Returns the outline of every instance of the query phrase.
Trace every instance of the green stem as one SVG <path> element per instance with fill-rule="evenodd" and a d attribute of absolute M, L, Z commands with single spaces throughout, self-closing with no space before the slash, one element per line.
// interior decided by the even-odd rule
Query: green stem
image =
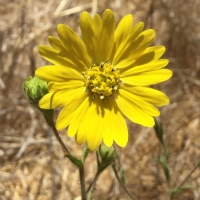
<path fill-rule="evenodd" d="M 101 173 L 100 171 L 97 171 L 95 176 L 92 182 L 88 188 L 87 190 L 87 194 L 91 189 L 93 187 L 94 188 L 97 180 L 98 178 Z"/>
<path fill-rule="evenodd" d="M 79 168 L 79 172 L 81 188 L 81 194 L 82 200 L 87 200 L 87 197 L 85 188 L 85 184 L 84 167 L 84 162 L 88 154 L 89 150 L 88 148 L 85 149 L 82 158 L 82 160 L 80 160 L 76 158 L 72 155 L 67 147 L 61 138 L 55 126 L 55 124 L 53 118 L 53 110 L 48 110 L 50 111 L 43 112 L 45 119 L 48 124 L 52 129 L 58 141 L 62 147 L 63 149 L 67 154 L 66 156 Z"/>
<path fill-rule="evenodd" d="M 81 190 L 81 194 L 82 200 L 87 200 L 87 197 L 85 188 L 85 184 L 84 171 L 84 166 L 80 167 L 79 168 L 79 174 L 80 178 Z"/>
<path fill-rule="evenodd" d="M 55 126 L 55 124 L 53 118 L 53 111 L 51 115 L 50 113 L 47 117 L 46 115 L 45 118 L 47 122 L 52 129 L 54 133 L 54 134 L 56 137 L 58 141 L 64 150 L 68 155 L 72 155 L 71 154 L 69 150 L 61 138 Z"/>
<path fill-rule="evenodd" d="M 122 187 L 129 197 L 133 200 L 137 200 L 136 197 L 131 194 L 126 187 L 119 177 L 118 173 L 114 165 L 112 167 L 116 177 L 118 181 Z"/>

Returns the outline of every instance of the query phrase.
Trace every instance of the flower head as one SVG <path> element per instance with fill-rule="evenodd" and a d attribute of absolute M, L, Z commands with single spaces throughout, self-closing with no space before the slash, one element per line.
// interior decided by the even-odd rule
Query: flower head
<path fill-rule="evenodd" d="M 148 127 L 154 126 L 154 116 L 159 116 L 159 110 L 154 106 L 162 106 L 168 104 L 168 97 L 163 93 L 157 90 L 148 87 L 171 78 L 172 73 L 169 69 L 162 69 L 168 64 L 168 60 L 160 58 L 166 50 L 163 46 L 155 46 L 149 47 L 155 37 L 155 32 L 151 29 L 143 31 L 143 23 L 141 22 L 133 26 L 133 20 L 132 15 L 126 15 L 120 22 L 116 29 L 114 13 L 108 9 L 103 14 L 102 18 L 97 14 L 92 18 L 87 12 L 83 12 L 80 17 L 80 26 L 82 34 L 82 38 L 80 38 L 68 27 L 62 24 L 58 25 L 57 31 L 59 38 L 51 36 L 48 38 L 51 46 L 39 46 L 39 54 L 54 65 L 42 66 L 36 70 L 36 75 L 41 79 L 48 82 L 48 93 L 39 102 L 40 107 L 46 109 L 51 109 L 63 107 L 57 119 L 56 126 L 58 130 L 68 127 L 68 135 L 71 137 L 76 136 L 76 140 L 78 144 L 88 143 L 88 147 L 92 150 L 96 150 L 103 140 L 104 144 L 109 147 L 115 142 L 122 147 L 126 146 L 128 139 L 128 133 L 126 119 L 127 118 L 133 122 Z"/>

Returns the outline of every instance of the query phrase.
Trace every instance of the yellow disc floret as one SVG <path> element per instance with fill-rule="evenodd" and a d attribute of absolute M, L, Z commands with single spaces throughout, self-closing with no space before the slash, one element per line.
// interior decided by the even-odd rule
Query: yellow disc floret
<path fill-rule="evenodd" d="M 104 64 L 103 62 L 99 65 L 93 64 L 93 66 L 87 70 L 84 74 L 85 80 L 85 84 L 90 91 L 95 95 L 99 96 L 100 99 L 104 99 L 104 98 L 112 95 L 113 93 L 114 90 L 115 92 L 118 88 L 119 80 L 119 70 L 115 68 L 109 63 L 105 62 Z"/>

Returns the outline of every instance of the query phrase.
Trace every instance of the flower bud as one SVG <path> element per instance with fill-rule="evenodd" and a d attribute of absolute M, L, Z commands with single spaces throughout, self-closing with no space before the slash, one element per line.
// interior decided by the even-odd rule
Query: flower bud
<path fill-rule="evenodd" d="M 38 104 L 40 99 L 46 94 L 48 93 L 47 84 L 48 83 L 44 81 L 35 76 L 34 77 L 30 76 L 29 76 L 23 84 L 23 89 L 27 98 L 31 104 L 39 108 Z"/>
<path fill-rule="evenodd" d="M 116 154 L 114 149 L 113 146 L 109 147 L 106 146 L 102 144 L 100 147 L 99 152 L 101 157 L 102 163 L 108 163 L 114 161 L 116 157 Z"/>

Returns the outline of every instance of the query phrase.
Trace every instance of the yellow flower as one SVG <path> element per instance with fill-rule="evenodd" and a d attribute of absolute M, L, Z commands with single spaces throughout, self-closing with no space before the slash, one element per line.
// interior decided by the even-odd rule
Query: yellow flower
<path fill-rule="evenodd" d="M 71 137 L 76 136 L 76 140 L 79 145 L 87 142 L 90 150 L 96 150 L 103 140 L 106 146 L 112 146 L 113 141 L 122 147 L 126 146 L 128 139 L 128 133 L 126 119 L 127 118 L 133 122 L 148 127 L 154 126 L 154 116 L 159 116 L 159 111 L 155 106 L 162 106 L 168 104 L 169 100 L 165 94 L 157 90 L 148 87 L 171 78 L 172 73 L 169 69 L 162 69 L 168 64 L 168 60 L 164 59 L 159 59 L 165 51 L 164 46 L 155 46 L 149 47 L 152 42 L 155 35 L 154 30 L 150 29 L 143 31 L 143 23 L 141 22 L 133 26 L 133 20 L 132 15 L 126 15 L 120 22 L 115 31 L 115 18 L 113 12 L 108 9 L 103 14 L 102 19 L 97 13 L 92 19 L 88 12 L 83 12 L 80 17 L 80 26 L 83 38 L 79 38 L 73 30 L 62 24 L 58 25 L 57 31 L 59 38 L 51 36 L 48 39 L 51 46 L 39 46 L 39 52 L 43 58 L 54 64 L 41 67 L 36 70 L 36 76 L 43 80 L 48 82 L 48 93 L 39 101 L 39 106 L 44 109 L 51 109 L 63 107 L 57 119 L 56 126 L 59 131 L 68 127 L 68 135 Z"/>

